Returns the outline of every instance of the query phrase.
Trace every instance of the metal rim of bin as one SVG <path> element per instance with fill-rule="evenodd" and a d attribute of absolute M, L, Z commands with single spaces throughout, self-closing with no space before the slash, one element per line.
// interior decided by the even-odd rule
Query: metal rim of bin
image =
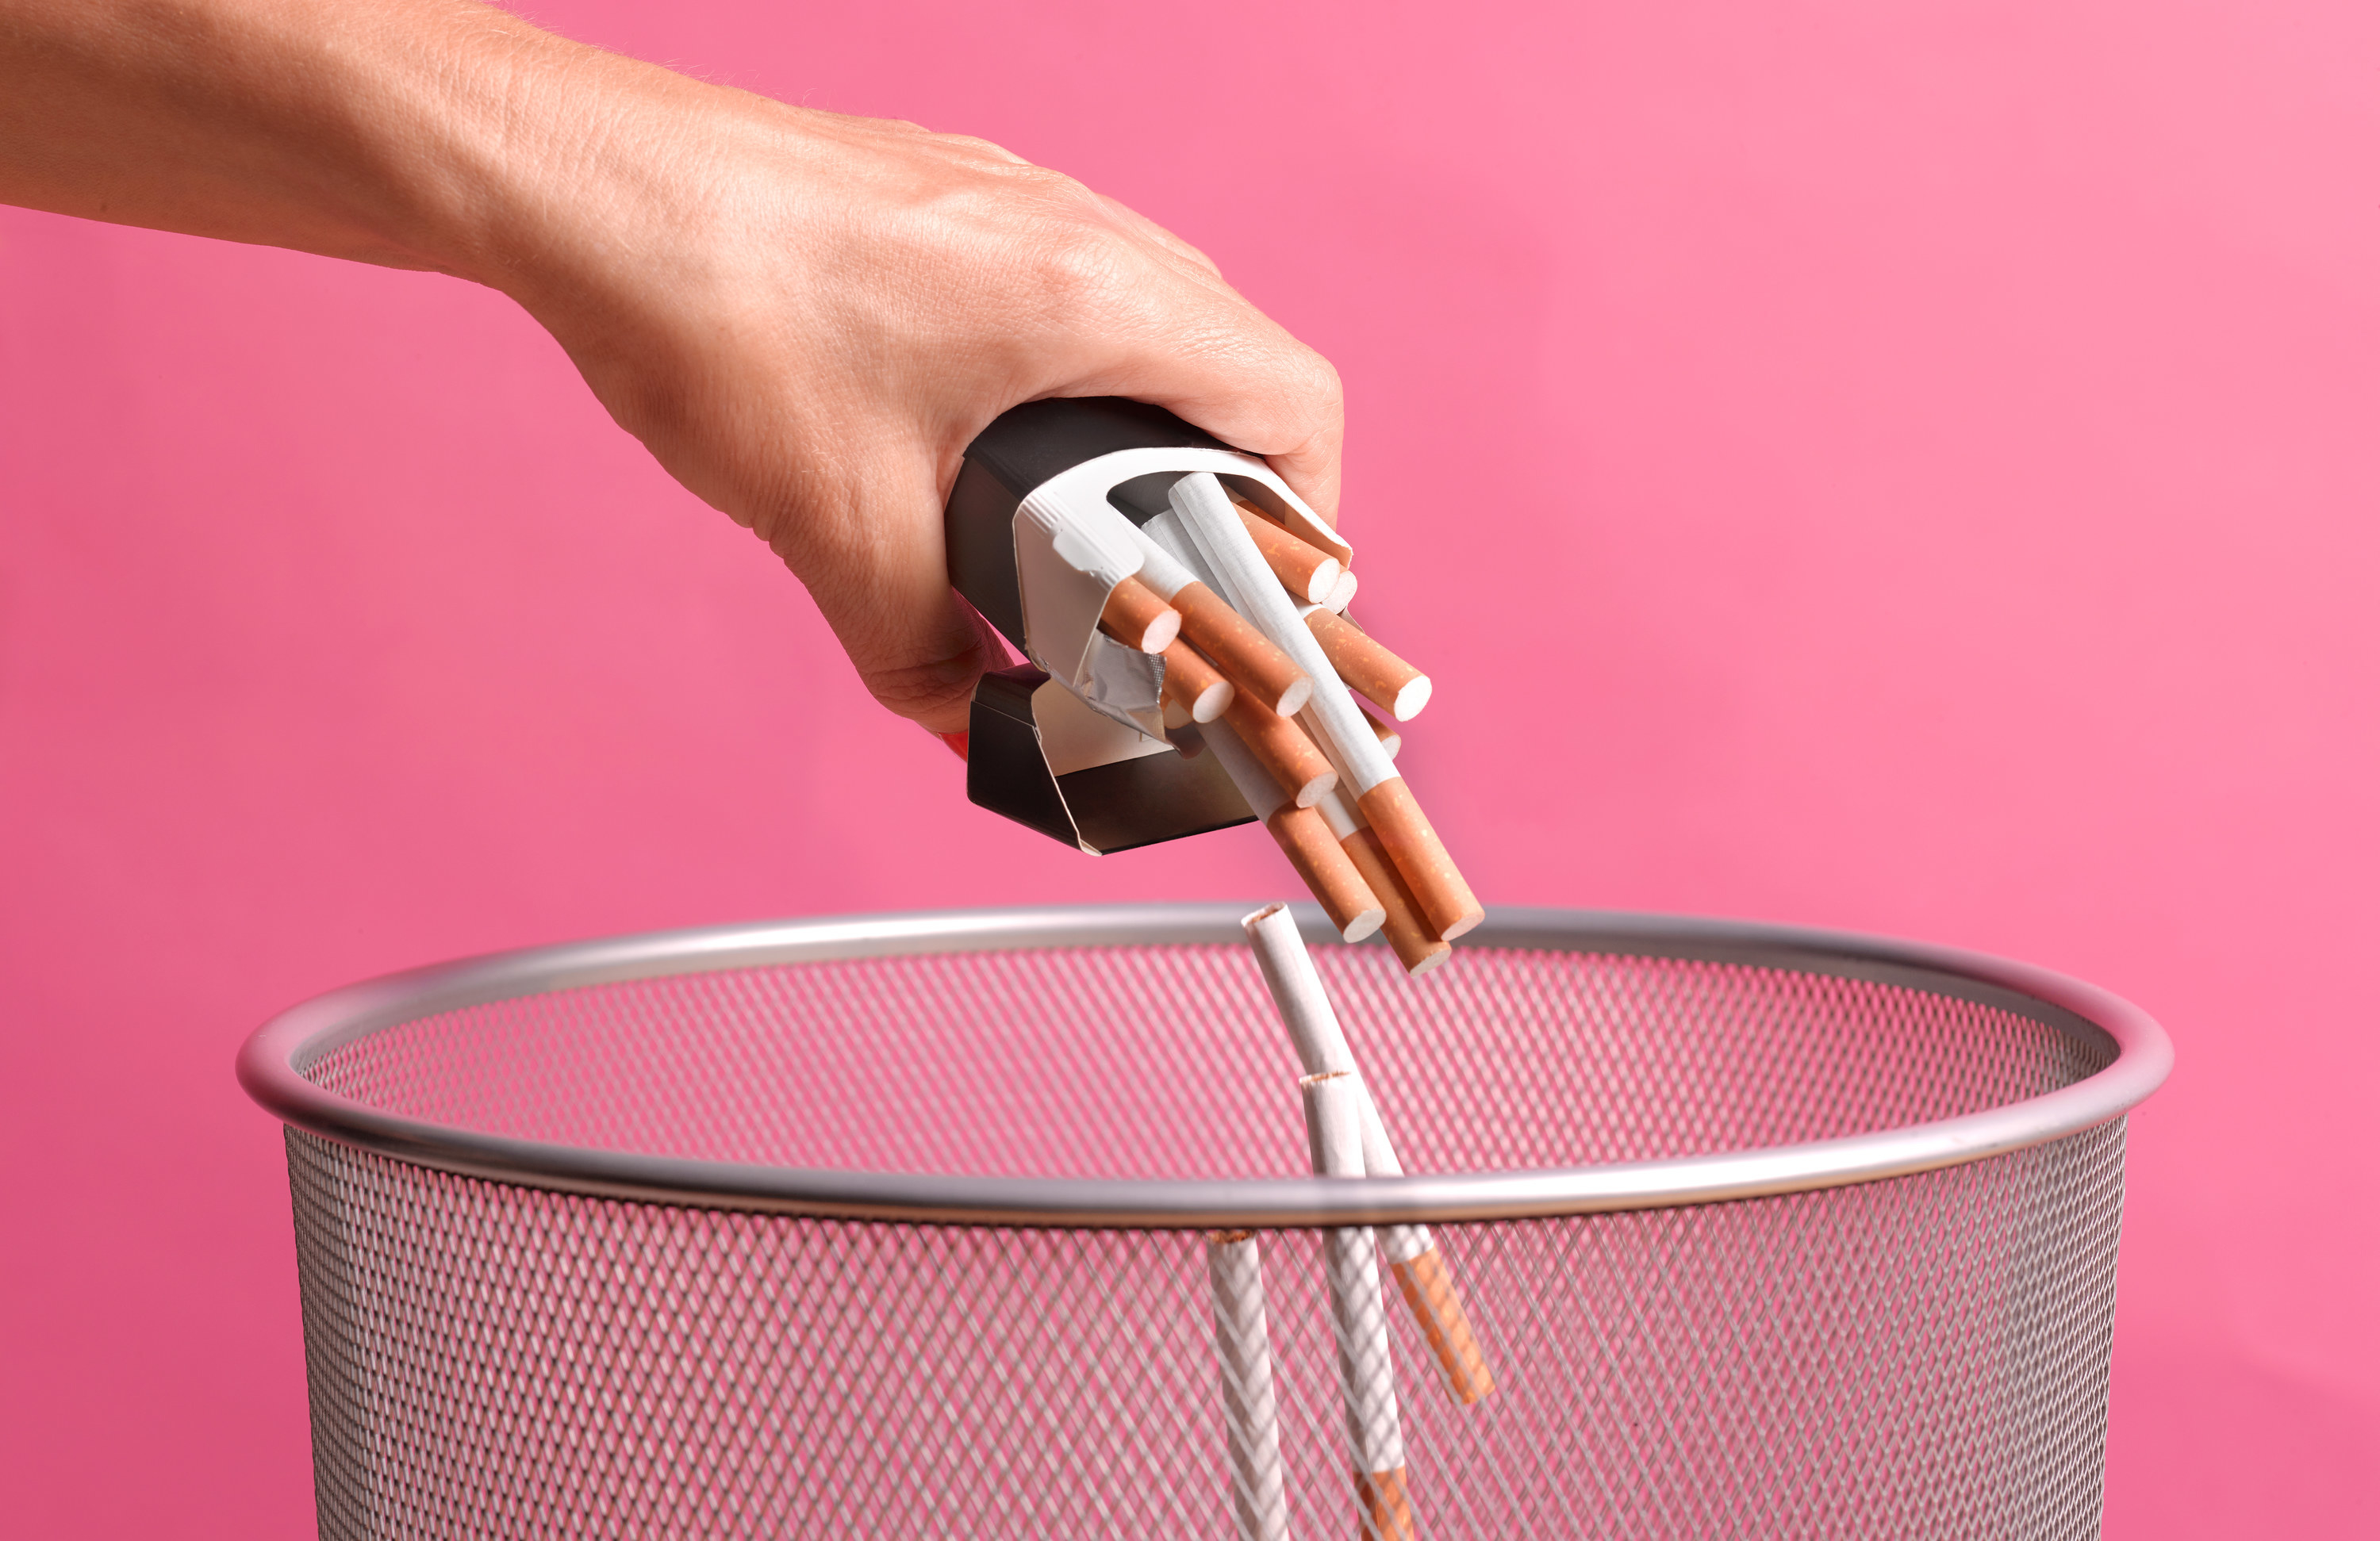
<path fill-rule="evenodd" d="M 381 1111 L 315 1086 L 299 1070 L 339 1046 L 405 1021 L 500 1000 L 642 978 L 799 963 L 928 953 L 1125 945 L 1244 944 L 1241 904 L 1179 904 L 925 912 L 701 928 L 515 951 L 408 970 L 329 992 L 283 1013 L 250 1036 L 238 1055 L 238 1077 L 251 1098 L 290 1125 L 417 1165 L 516 1185 L 673 1205 L 894 1221 L 1071 1228 L 1298 1227 L 1523 1219 L 1698 1204 L 1854 1184 L 1960 1164 L 2047 1142 L 2116 1119 L 2155 1091 L 2172 1067 L 2170 1040 L 2148 1014 L 2109 992 L 2053 972 L 1979 953 L 1847 933 L 1736 922 L 1557 909 L 1495 909 L 1465 945 L 1710 961 L 1867 980 L 1977 1001 L 2043 1023 L 2115 1056 L 2103 1069 L 2068 1086 L 1987 1110 L 1891 1130 L 1782 1147 L 1596 1166 L 1362 1179 L 1109 1180 L 800 1169 L 593 1149 L 482 1134 Z M 1298 906 L 1308 937 L 1329 935 L 1318 912 Z"/>

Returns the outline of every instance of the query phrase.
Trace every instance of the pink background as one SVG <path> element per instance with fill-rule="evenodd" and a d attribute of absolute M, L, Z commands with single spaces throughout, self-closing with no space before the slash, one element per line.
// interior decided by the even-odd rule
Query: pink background
<path fill-rule="evenodd" d="M 2134 998 L 2170 1026 L 2181 1069 L 2133 1126 L 2107 1523 L 2118 1538 L 2366 1535 L 2380 1448 L 2380 1148 L 2373 1127 L 2380 518 L 2380 9 L 2269 1 L 1613 6 L 881 4 L 806 17 L 763 3 L 653 6 L 549 0 L 540 18 L 577 36 L 794 100 L 984 135 L 1121 197 L 1207 249 L 1246 292 L 1341 364 L 1352 396 L 1349 528 L 1364 551 L 1365 615 L 1441 682 L 1408 752 L 1415 781 L 1489 902 L 1651 908 L 1850 927 L 1977 947 L 2065 969 Z M 1286 875 L 1253 830 L 1095 861 L 969 807 L 949 755 L 864 698 L 798 588 L 757 543 L 675 488 L 604 418 L 553 345 L 500 298 L 452 281 L 0 211 L 0 1163 L 6 1164 L 0 1491 L 12 1535 L 275 1537 L 310 1534 L 311 1498 L 293 1256 L 277 1128 L 232 1083 L 236 1044 L 276 1008 L 356 977 L 458 953 L 640 928 L 821 911 L 1111 898 L 1271 895 Z M 1484 793 L 1519 766 L 1548 767 L 1525 798 Z"/>

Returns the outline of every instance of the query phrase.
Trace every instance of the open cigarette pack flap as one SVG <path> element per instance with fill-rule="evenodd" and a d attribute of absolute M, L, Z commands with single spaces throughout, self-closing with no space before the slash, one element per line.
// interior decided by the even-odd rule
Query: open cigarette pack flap
<path fill-rule="evenodd" d="M 1212 472 L 1235 494 L 1317 548 L 1346 559 L 1349 548 L 1260 458 L 1235 450 L 1159 407 L 1114 397 L 1030 402 L 1001 416 L 970 444 L 945 510 L 951 582 L 1031 663 L 986 675 L 974 697 L 968 748 L 968 797 L 977 804 L 1095 855 L 1120 851 L 1245 822 L 1256 817 L 1223 767 L 1202 748 L 1196 725 L 1167 727 L 1162 708 L 1164 661 L 1115 641 L 1098 624 L 1112 590 L 1142 565 L 1130 528 L 1167 516 L 1172 485 L 1188 473 Z"/>

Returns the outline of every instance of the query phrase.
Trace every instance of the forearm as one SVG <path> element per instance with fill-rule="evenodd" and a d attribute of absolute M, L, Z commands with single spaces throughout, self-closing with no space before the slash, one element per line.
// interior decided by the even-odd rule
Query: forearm
<path fill-rule="evenodd" d="M 443 270 L 510 288 L 508 270 L 538 255 L 522 248 L 536 201 L 602 133 L 574 89 L 607 72 L 665 73 L 552 37 L 500 11 L 458 0 L 391 0 L 366 6 L 326 0 L 0 0 L 0 200 L 94 219 L 298 249 L 395 266 Z"/>

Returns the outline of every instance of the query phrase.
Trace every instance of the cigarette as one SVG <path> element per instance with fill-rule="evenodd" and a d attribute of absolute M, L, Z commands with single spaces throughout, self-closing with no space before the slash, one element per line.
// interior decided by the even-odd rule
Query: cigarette
<path fill-rule="evenodd" d="M 1345 941 L 1360 941 L 1375 933 L 1386 920 L 1386 908 L 1354 866 L 1332 828 L 1310 808 L 1300 808 L 1226 722 L 1206 726 L 1201 735 L 1257 817 L 1261 819 Z"/>
<path fill-rule="evenodd" d="M 1235 693 L 1226 709 L 1223 718 L 1298 807 L 1311 807 L 1319 795 L 1336 786 L 1339 773 L 1295 721 L 1277 716 L 1255 702 L 1245 693 Z"/>
<path fill-rule="evenodd" d="M 1359 707 L 1366 722 L 1385 752 L 1392 761 L 1400 752 L 1402 745 L 1402 735 L 1400 732 L 1374 717 L 1369 710 Z"/>
<path fill-rule="evenodd" d="M 1356 576 L 1350 569 L 1342 572 L 1330 595 L 1321 601 L 1324 608 L 1335 613 L 1342 613 L 1348 609 L 1356 594 L 1358 584 Z"/>
<path fill-rule="evenodd" d="M 1221 1232 L 1208 1234 L 1207 1263 L 1232 1480 L 1232 1505 L 1240 1541 L 1286 1541 L 1288 1531 L 1285 1493 L 1259 1253 L 1252 1232 Z"/>
<path fill-rule="evenodd" d="M 1314 714 L 1326 746 L 1359 795 L 1395 776 L 1393 767 L 1362 720 L 1354 700 L 1261 556 L 1213 474 L 1196 473 L 1180 478 L 1168 492 L 1173 512 L 1189 540 L 1197 546 L 1225 595 L 1312 680 L 1312 693 L 1305 708 Z"/>
<path fill-rule="evenodd" d="M 1468 1407 L 1493 1392 L 1495 1386 L 1441 1251 L 1434 1244 L 1400 1260 L 1390 1252 L 1390 1267 L 1403 1298 L 1439 1365 L 1444 1385 L 1457 1401 Z"/>
<path fill-rule="evenodd" d="M 1404 881 L 1437 938 L 1451 942 L 1484 921 L 1485 912 L 1447 852 L 1402 777 L 1392 777 L 1359 794 L 1355 804 L 1388 859 Z"/>
<path fill-rule="evenodd" d="M 1117 515 L 1116 518 L 1140 548 L 1144 561 L 1138 577 L 1181 613 L 1183 633 L 1238 690 L 1253 696 L 1269 710 L 1285 717 L 1304 709 L 1313 684 L 1300 665 L 1152 538 Z"/>
<path fill-rule="evenodd" d="M 1410 721 L 1426 707 L 1433 691 L 1429 677 L 1386 649 L 1353 623 L 1322 608 L 1305 613 L 1304 619 L 1337 674 L 1352 688 L 1400 722 Z"/>
<path fill-rule="evenodd" d="M 1451 944 L 1434 933 L 1404 881 L 1380 844 L 1376 831 L 1349 818 L 1339 841 L 1342 850 L 1384 908 L 1381 934 L 1411 977 L 1418 978 L 1436 969 L 1451 955 Z M 1342 820 L 1333 816 L 1350 811 L 1335 793 L 1319 801 L 1318 808 L 1337 831 Z"/>
<path fill-rule="evenodd" d="M 1331 832 L 1322 816 L 1310 807 L 1303 807 L 1285 802 L 1264 820 L 1290 862 L 1345 941 L 1361 941 L 1379 930 L 1386 918 L 1385 906 Z"/>
<path fill-rule="evenodd" d="M 1313 679 L 1313 692 L 1306 708 L 1320 729 L 1325 747 L 1354 790 L 1360 808 L 1439 939 L 1451 941 L 1484 920 L 1484 911 L 1363 717 L 1318 642 L 1266 566 L 1213 474 L 1201 472 L 1181 477 L 1168 491 L 1172 510 L 1229 594 L 1269 637 Z"/>
<path fill-rule="evenodd" d="M 1276 715 L 1288 717 L 1303 708 L 1310 698 L 1312 682 L 1295 661 L 1204 584 L 1194 582 L 1173 595 L 1172 603 L 1182 613 L 1184 631 L 1239 690 Z"/>
<path fill-rule="evenodd" d="M 1298 600 L 1309 603 L 1321 603 L 1333 592 L 1344 569 L 1337 558 L 1312 546 L 1285 528 L 1235 503 L 1234 507 L 1255 545 L 1286 591 Z"/>
<path fill-rule="evenodd" d="M 1114 586 L 1102 608 L 1100 625 L 1119 640 L 1145 653 L 1161 654 L 1172 644 L 1182 629 L 1183 619 L 1179 613 L 1139 579 L 1127 576 Z"/>
<path fill-rule="evenodd" d="M 1211 722 L 1223 714 L 1235 692 L 1233 685 L 1188 644 L 1178 639 L 1163 649 L 1166 694 L 1170 700 L 1177 702 L 1192 722 L 1202 724 Z"/>
<path fill-rule="evenodd" d="M 1362 1159 L 1366 1176 L 1402 1176 L 1404 1171 L 1367 1082 L 1362 1077 L 1328 993 L 1286 907 L 1275 904 L 1243 918 L 1242 924 L 1303 1069 L 1309 1076 L 1342 1073 L 1355 1077 L 1360 1101 Z M 1495 1388 L 1442 1253 L 1426 1225 L 1386 1228 L 1378 1238 L 1406 1304 L 1431 1349 L 1450 1394 L 1464 1406 L 1475 1403 Z"/>
<path fill-rule="evenodd" d="M 1404 1480 L 1405 1460 L 1374 1235 L 1369 1227 L 1336 1227 L 1324 1232 L 1325 1262 L 1350 1457 L 1365 1536 L 1378 1541 L 1411 1541 L 1415 1531 Z M 1360 1080 L 1347 1072 L 1309 1075 L 1300 1082 L 1314 1171 L 1326 1177 L 1364 1176 Z"/>

